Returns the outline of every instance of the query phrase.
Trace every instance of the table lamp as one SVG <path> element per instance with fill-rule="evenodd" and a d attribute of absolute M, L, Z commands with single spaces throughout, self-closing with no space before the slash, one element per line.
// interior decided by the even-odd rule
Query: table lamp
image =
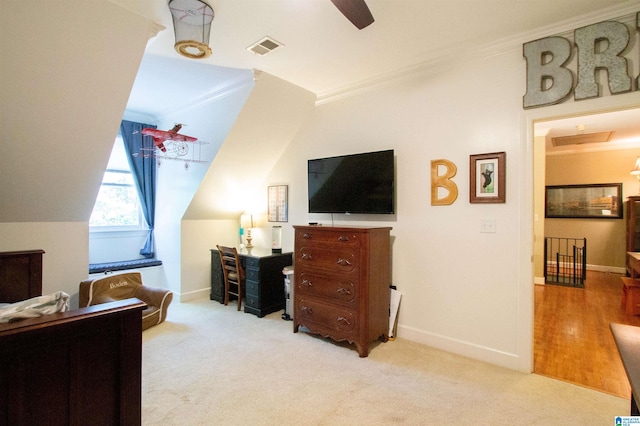
<path fill-rule="evenodd" d="M 640 158 L 639 156 L 636 160 L 634 169 L 630 172 L 630 174 L 635 175 L 639 181 L 640 183 Z"/>
<path fill-rule="evenodd" d="M 252 241 L 251 230 L 251 229 L 254 225 L 253 220 L 253 216 L 250 214 L 242 214 L 240 219 L 241 221 L 241 226 L 242 228 L 247 230 L 246 237 L 246 248 L 249 249 L 253 248 L 253 246 L 251 242 Z"/>

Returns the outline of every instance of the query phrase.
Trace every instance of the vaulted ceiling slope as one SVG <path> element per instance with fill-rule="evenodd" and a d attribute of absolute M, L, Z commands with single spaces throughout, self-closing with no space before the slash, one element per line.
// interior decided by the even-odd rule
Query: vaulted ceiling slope
<path fill-rule="evenodd" d="M 154 22 L 140 15 L 136 15 L 108 1 L 65 1 L 55 2 L 40 0 L 9 1 L 1 0 L 0 5 L 0 100 L 0 120 L 2 153 L 0 157 L 0 222 L 63 222 L 88 221 L 129 94 L 148 39 L 154 28 Z"/>
<path fill-rule="evenodd" d="M 151 118 L 153 122 L 161 121 L 167 116 L 171 121 L 177 119 L 185 121 L 184 112 L 223 97 L 247 84 L 253 84 L 253 77 L 254 73 L 250 70 L 215 66 L 195 60 L 182 60 L 175 56 L 162 56 L 146 53 L 140 65 L 127 105 L 127 112 L 141 114 Z"/>
<path fill-rule="evenodd" d="M 315 98 L 313 94 L 267 73 L 261 73 L 257 78 L 253 89 L 201 183 L 183 218 L 187 220 L 210 219 L 237 219 L 244 210 L 259 212 L 266 203 L 264 188 L 261 184 L 313 110 Z"/>

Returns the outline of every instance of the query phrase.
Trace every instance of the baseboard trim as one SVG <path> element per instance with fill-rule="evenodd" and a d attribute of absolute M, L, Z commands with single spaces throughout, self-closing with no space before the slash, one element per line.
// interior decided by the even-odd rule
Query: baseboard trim
<path fill-rule="evenodd" d="M 209 294 L 211 290 L 208 286 L 206 288 L 178 294 L 177 297 L 180 303 L 189 302 L 200 299 L 205 298 L 209 298 Z"/>
<path fill-rule="evenodd" d="M 624 267 L 607 266 L 597 265 L 593 265 L 587 264 L 587 270 L 591 270 L 601 272 L 619 273 L 622 274 L 626 273 L 626 268 Z"/>
<path fill-rule="evenodd" d="M 434 333 L 422 331 L 406 325 L 398 325 L 398 337 L 441 350 L 502 367 L 526 373 L 531 373 L 531 367 L 525 359 L 517 354 L 501 351 L 469 342 L 452 338 Z"/>

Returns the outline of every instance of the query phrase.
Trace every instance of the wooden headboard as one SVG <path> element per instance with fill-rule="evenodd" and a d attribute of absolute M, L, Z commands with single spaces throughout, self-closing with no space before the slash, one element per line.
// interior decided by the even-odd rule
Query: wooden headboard
<path fill-rule="evenodd" d="M 128 299 L 65 312 L 47 315 L 7 324 L 0 324 L 0 425 L 141 425 L 141 390 L 142 310 L 147 306 L 138 299 Z"/>
<path fill-rule="evenodd" d="M 43 250 L 30 250 L 24 251 L 0 252 L 0 303 L 12 303 L 28 299 L 42 295 L 42 260 Z"/>

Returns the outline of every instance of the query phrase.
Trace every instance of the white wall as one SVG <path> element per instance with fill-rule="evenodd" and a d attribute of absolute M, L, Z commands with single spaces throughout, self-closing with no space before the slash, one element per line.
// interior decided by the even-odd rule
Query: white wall
<path fill-rule="evenodd" d="M 309 123 L 302 128 L 264 184 L 281 182 L 289 184 L 289 223 L 283 227 L 283 248 L 291 250 L 293 241 L 292 225 L 315 221 L 331 225 L 330 215 L 307 214 L 306 161 L 311 158 L 394 148 L 396 157 L 397 175 L 397 211 L 395 217 L 376 222 L 375 217 L 333 215 L 335 224 L 376 224 L 393 227 L 392 281 L 403 295 L 400 311 L 399 336 L 513 368 L 528 369 L 530 356 L 520 342 L 531 339 L 531 300 L 521 300 L 519 258 L 531 255 L 531 248 L 521 244 L 519 232 L 522 194 L 518 161 L 521 154 L 521 98 L 524 88 L 521 52 L 515 49 L 510 52 L 449 69 L 405 80 L 369 93 L 317 107 Z M 507 203 L 489 205 L 469 204 L 469 155 L 497 151 L 507 152 Z M 459 171 L 454 179 L 459 188 L 459 197 L 452 206 L 430 206 L 430 160 L 446 158 L 457 165 Z M 480 233 L 481 219 L 495 219 L 497 232 L 493 234 Z"/>
<path fill-rule="evenodd" d="M 147 230 L 138 230 L 140 231 L 104 232 L 90 232 L 89 251 L 89 263 L 101 263 L 140 259 L 145 258 L 140 253 L 140 249 L 145 245 L 148 234 Z"/>
<path fill-rule="evenodd" d="M 568 114 L 572 111 L 611 108 L 615 105 L 640 102 L 638 93 L 562 105 L 533 112 L 523 112 L 520 97 L 524 93 L 525 71 L 520 49 L 469 62 L 464 66 L 424 75 L 366 94 L 318 107 L 309 123 L 302 128 L 264 184 L 280 182 L 289 184 L 289 223 L 284 228 L 284 249 L 293 249 L 292 225 L 316 221 L 326 224 L 333 222 L 328 215 L 307 214 L 306 160 L 310 158 L 390 148 L 395 148 L 397 169 L 397 214 L 393 220 L 377 223 L 393 226 L 393 282 L 403 295 L 399 321 L 398 336 L 474 358 L 523 371 L 531 371 L 533 346 L 533 122 L 543 117 Z M 469 154 L 506 151 L 507 189 L 505 204 L 469 204 Z M 457 164 L 458 172 L 454 180 L 458 185 L 459 197 L 452 206 L 431 206 L 429 162 L 442 157 Z M 334 224 L 377 224 L 372 218 L 334 216 Z M 496 219 L 496 234 L 480 233 L 481 219 Z"/>
<path fill-rule="evenodd" d="M 263 184 L 284 183 L 289 185 L 289 223 L 283 227 L 283 249 L 293 249 L 292 225 L 316 221 L 325 224 L 363 224 L 393 226 L 392 281 L 402 294 L 398 333 L 400 337 L 499 365 L 524 371 L 533 370 L 533 301 L 534 123 L 542 119 L 621 108 L 640 103 L 640 92 L 580 102 L 568 102 L 552 107 L 523 111 L 522 96 L 525 92 L 525 65 L 519 45 L 483 58 L 451 64 L 364 94 L 319 106 L 310 120 L 297 135 Z M 372 217 L 313 215 L 307 213 L 306 160 L 317 157 L 386 149 L 395 149 L 397 170 L 397 214 L 378 222 Z M 469 204 L 469 155 L 506 151 L 507 187 L 505 204 Z M 430 161 L 443 158 L 454 162 L 458 169 L 455 180 L 459 190 L 458 200 L 451 206 L 430 206 Z M 495 219 L 496 234 L 480 233 L 482 219 Z"/>
<path fill-rule="evenodd" d="M 217 220 L 183 220 L 181 230 L 183 244 L 181 246 L 181 261 L 183 276 L 180 298 L 182 302 L 191 300 L 201 297 L 209 298 L 211 287 L 211 249 L 216 249 L 216 244 L 231 246 L 238 246 L 238 236 L 239 222 L 234 219 L 221 219 Z"/>
<path fill-rule="evenodd" d="M 52 2 L 27 0 L 23 1 L 3 1 L 0 5 L 0 35 L 2 59 L 0 69 L 2 148 L 0 159 L 2 182 L 0 189 L 0 222 L 88 221 L 139 63 L 153 28 L 153 22 L 104 0 L 89 2 L 80 1 Z"/>
<path fill-rule="evenodd" d="M 71 306 L 77 307 L 78 283 L 88 276 L 88 221 L 138 66 L 148 40 L 156 28 L 152 21 L 105 0 L 88 2 L 79 0 L 60 2 L 26 0 L 0 2 L 0 94 L 1 109 L 0 120 L 2 153 L 0 160 L 0 250 L 45 249 L 43 272 L 43 293 L 62 290 L 72 295 Z"/>
<path fill-rule="evenodd" d="M 13 251 L 39 249 L 44 250 L 43 261 L 43 294 L 48 294 L 57 291 L 63 291 L 71 295 L 70 308 L 78 308 L 78 299 L 79 283 L 88 277 L 88 224 L 84 222 L 48 222 L 36 223 L 30 222 L 28 223 L 0 223 L 0 251 Z"/>

